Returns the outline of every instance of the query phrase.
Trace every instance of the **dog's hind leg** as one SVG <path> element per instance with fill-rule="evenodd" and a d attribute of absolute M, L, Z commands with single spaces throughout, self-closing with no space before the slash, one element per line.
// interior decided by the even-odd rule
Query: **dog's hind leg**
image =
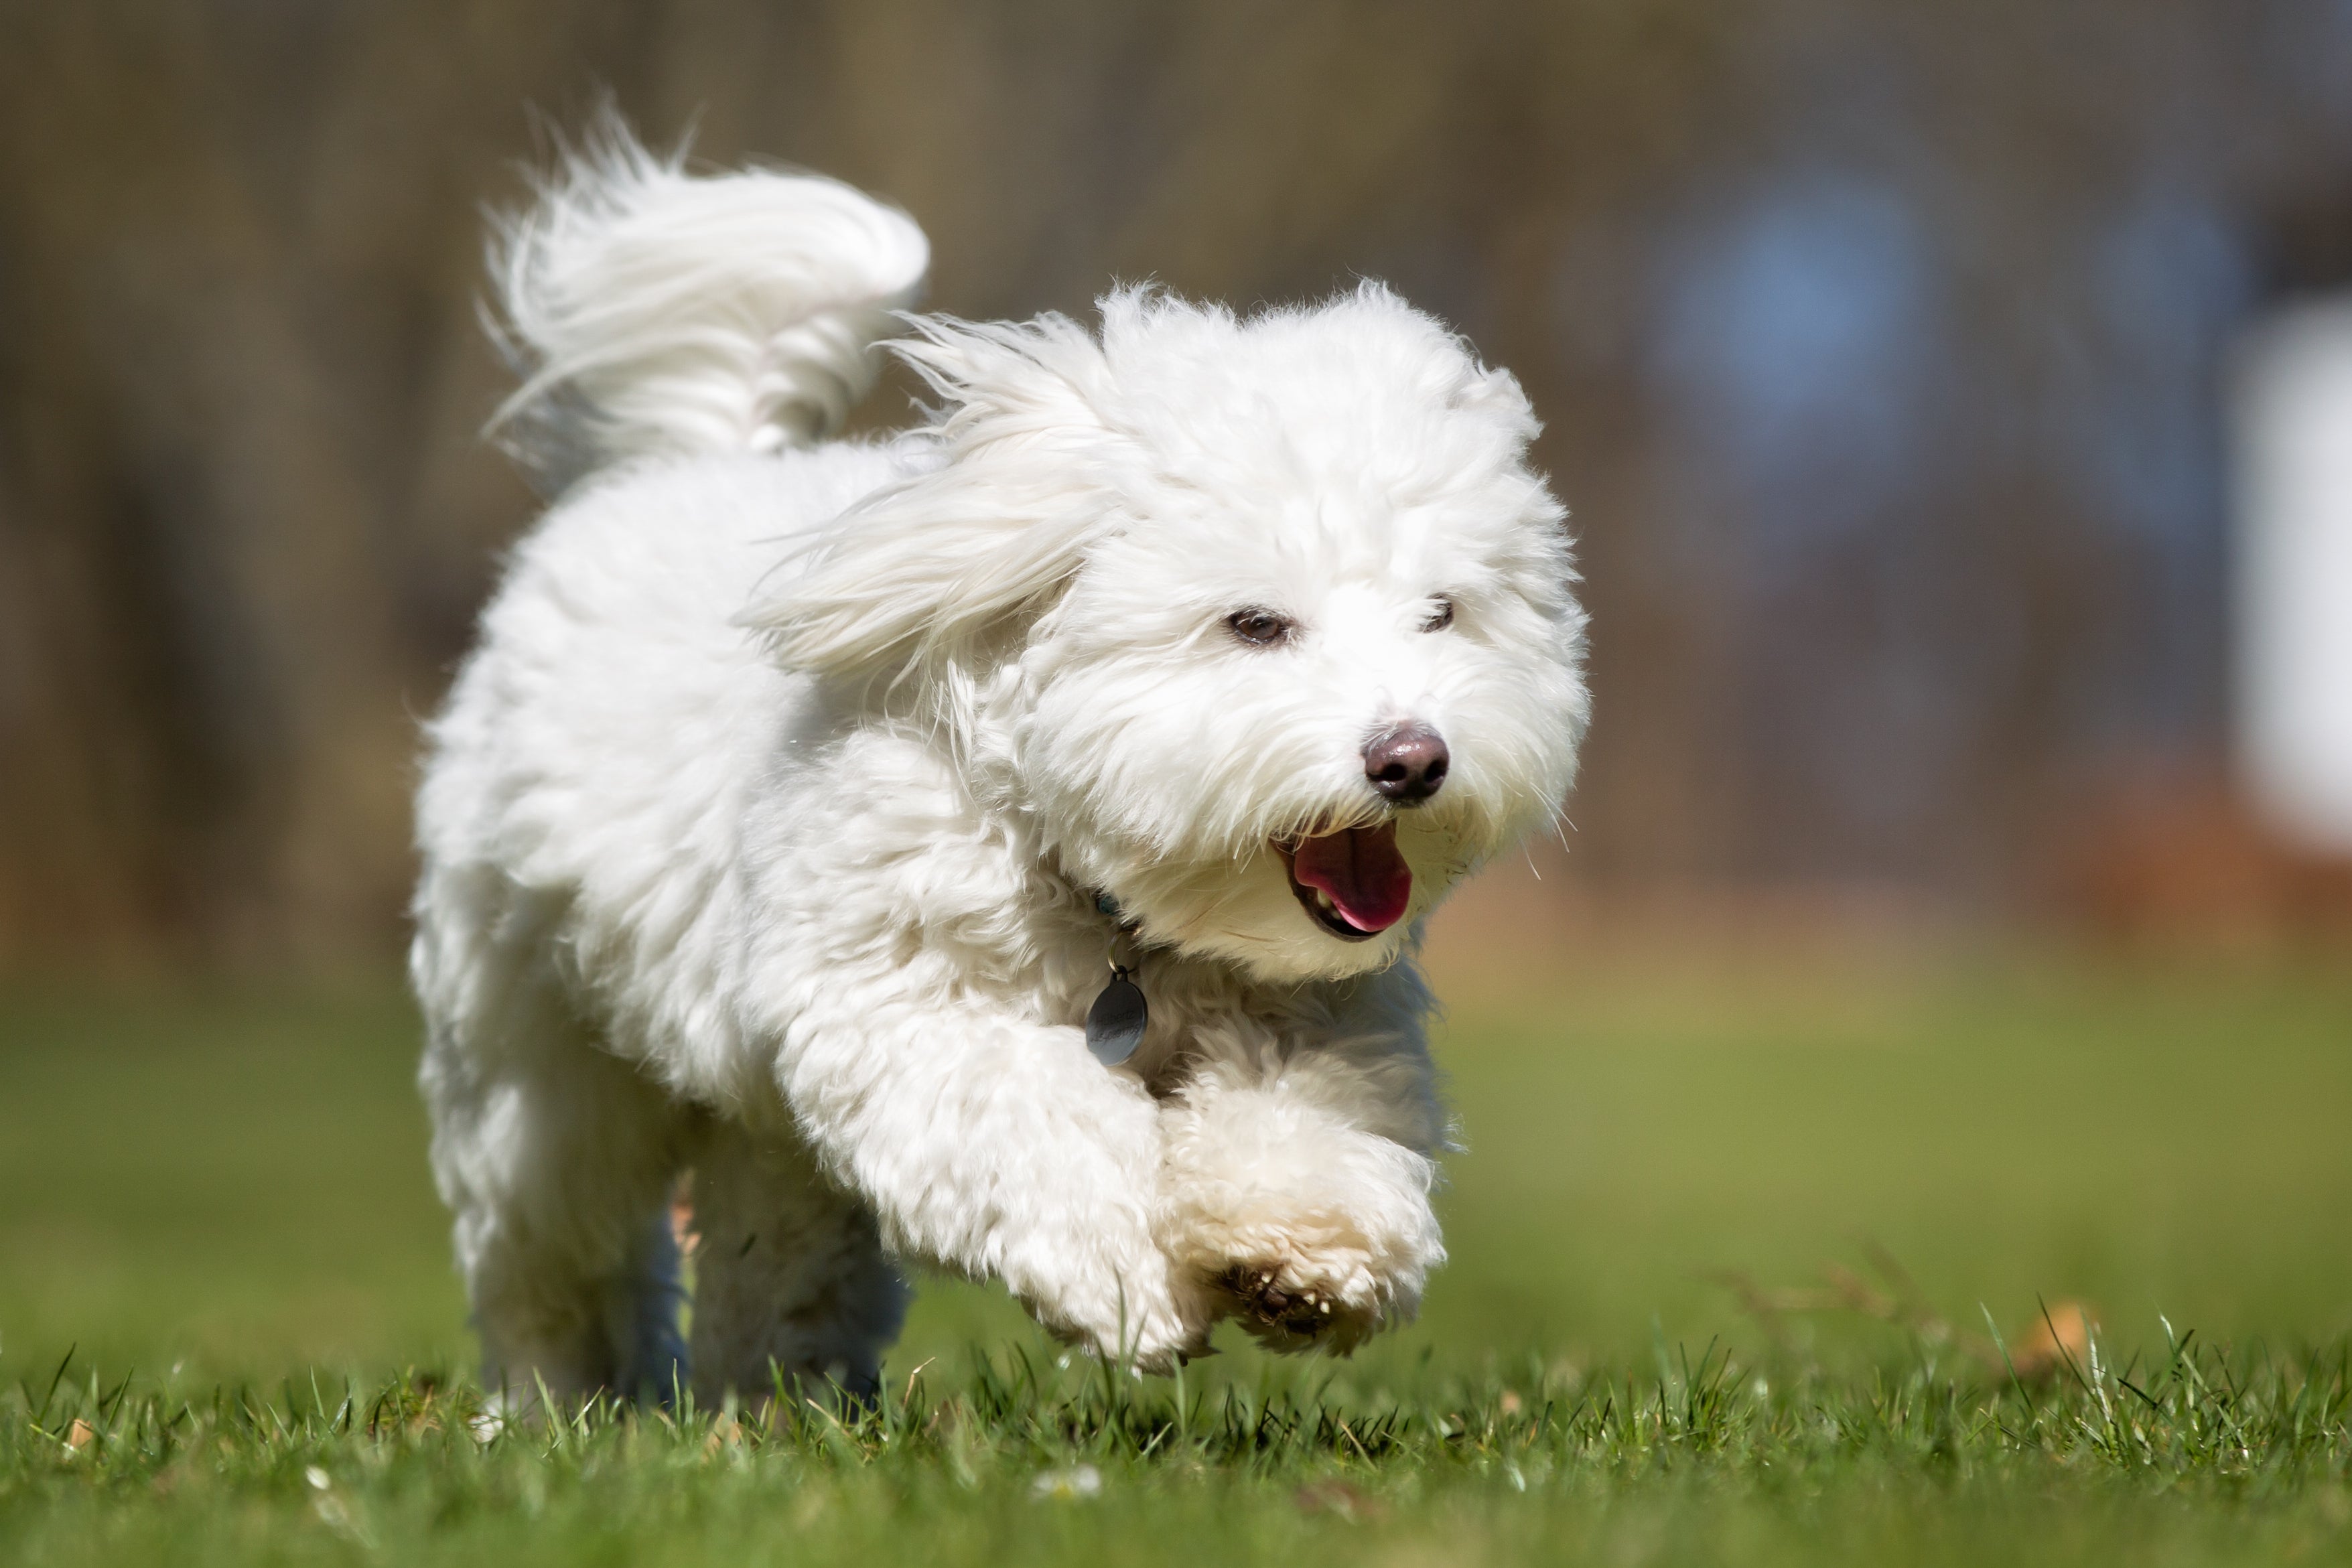
<path fill-rule="evenodd" d="M 714 1128 L 695 1154 L 694 1209 L 698 1235 L 691 1354 L 698 1399 L 713 1404 L 730 1390 L 754 1402 L 781 1392 L 788 1398 L 871 1398 L 878 1389 L 881 1356 L 902 1324 L 908 1291 L 880 1244 L 873 1217 L 855 1199 L 824 1180 L 806 1150 L 789 1130 L 768 1136 L 730 1123 Z"/>
<path fill-rule="evenodd" d="M 485 1385 L 514 1409 L 535 1406 L 541 1387 L 563 1403 L 601 1391 L 666 1400 L 683 1379 L 677 1253 L 666 1206 L 682 1155 L 688 1118 L 656 1084 L 594 1043 L 548 977 L 479 974 L 464 993 L 469 1006 L 441 1010 L 425 990 L 432 1026 L 421 1080 L 434 1118 L 433 1163 L 442 1195 L 454 1210 L 456 1249 L 483 1345 Z M 496 954 L 482 956 L 485 968 L 496 970 Z"/>

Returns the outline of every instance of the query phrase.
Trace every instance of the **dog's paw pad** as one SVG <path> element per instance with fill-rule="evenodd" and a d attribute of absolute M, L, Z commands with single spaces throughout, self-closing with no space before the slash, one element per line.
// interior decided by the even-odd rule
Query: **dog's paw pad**
<path fill-rule="evenodd" d="M 1238 1315 L 1252 1333 L 1281 1348 L 1304 1348 L 1328 1336 L 1351 1341 L 1360 1336 L 1364 1325 L 1324 1288 L 1288 1281 L 1273 1269 L 1237 1265 L 1227 1270 L 1217 1281 L 1239 1304 Z"/>

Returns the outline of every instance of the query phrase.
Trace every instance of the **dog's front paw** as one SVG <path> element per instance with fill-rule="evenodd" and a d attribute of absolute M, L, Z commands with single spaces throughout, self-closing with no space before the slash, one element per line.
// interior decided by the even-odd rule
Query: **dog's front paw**
<path fill-rule="evenodd" d="M 1212 1316 L 1235 1318 L 1267 1348 L 1287 1353 L 1313 1349 L 1345 1354 L 1373 1334 L 1414 1315 L 1426 1273 L 1445 1256 L 1428 1196 L 1434 1172 L 1432 1161 L 1393 1141 L 1285 1106 L 1280 1137 L 1255 1136 L 1252 1094 L 1225 1098 L 1193 1135 L 1171 1141 L 1158 1229 L 1169 1260 L 1193 1281 Z"/>
<path fill-rule="evenodd" d="M 1007 1281 L 1041 1326 L 1058 1340 L 1109 1362 L 1157 1375 L 1171 1373 L 1184 1361 L 1207 1351 L 1207 1338 L 1218 1316 L 1196 1279 L 1176 1268 L 1154 1248 L 1148 1262 L 1137 1259 L 1115 1275 L 1098 1277 L 1085 1270 L 1050 1285 L 1031 1277 Z"/>
<path fill-rule="evenodd" d="M 1423 1189 L 1404 1172 L 1401 1179 L 1360 1186 L 1345 1200 L 1332 1191 L 1226 1195 L 1242 1200 L 1218 1213 L 1195 1209 L 1171 1249 L 1211 1288 L 1218 1315 L 1233 1317 L 1265 1347 L 1283 1354 L 1314 1350 L 1344 1355 L 1381 1331 L 1412 1319 L 1427 1271 L 1444 1259 L 1438 1230 Z"/>
<path fill-rule="evenodd" d="M 1345 1354 L 1383 1326 L 1385 1315 L 1377 1298 L 1355 1301 L 1327 1280 L 1302 1277 L 1299 1270 L 1279 1263 L 1234 1264 L 1216 1279 L 1217 1287 L 1233 1303 L 1228 1312 L 1267 1349 L 1287 1353 L 1317 1349 Z"/>

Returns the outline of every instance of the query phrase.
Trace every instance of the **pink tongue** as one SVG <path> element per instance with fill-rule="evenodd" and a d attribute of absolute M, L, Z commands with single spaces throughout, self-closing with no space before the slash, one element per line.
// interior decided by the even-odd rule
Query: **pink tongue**
<path fill-rule="evenodd" d="M 1383 931 L 1402 917 L 1410 899 L 1412 873 L 1396 847 L 1394 824 L 1385 823 L 1374 828 L 1352 829 L 1301 841 L 1294 852 L 1292 872 L 1298 883 L 1323 893 L 1348 924 L 1363 932 Z"/>

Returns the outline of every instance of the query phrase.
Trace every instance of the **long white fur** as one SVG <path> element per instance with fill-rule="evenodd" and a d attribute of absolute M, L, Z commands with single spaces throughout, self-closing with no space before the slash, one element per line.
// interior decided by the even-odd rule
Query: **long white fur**
<path fill-rule="evenodd" d="M 1536 425 L 1517 384 L 1381 287 L 1248 319 L 1139 289 L 1108 296 L 1099 332 L 1053 315 L 1018 325 L 917 318 L 906 354 L 941 400 L 928 425 L 886 444 L 825 444 L 921 276 L 924 242 L 903 216 L 828 181 L 762 172 L 694 180 L 610 129 L 510 229 L 503 261 L 508 327 L 534 369 L 509 412 L 545 423 L 593 469 L 521 543 L 431 739 L 418 809 L 422 860 L 412 972 L 430 1028 L 422 1079 L 435 1123 L 434 1159 L 493 1379 L 517 1392 L 664 1391 L 686 1373 L 667 1197 L 690 1166 L 701 1233 L 691 1377 L 709 1394 L 784 1379 L 870 1390 L 903 1310 L 902 1262 L 1000 1279 L 1052 1330 L 1100 1354 L 1164 1369 L 1233 1314 L 1276 1348 L 1342 1348 L 1412 1314 L 1443 1247 L 1428 1200 L 1446 1129 L 1423 1036 L 1430 1002 L 1412 963 L 1421 921 L 1462 877 L 1559 810 L 1585 720 L 1581 629 L 1561 510 L 1525 459 Z M 1370 942 L 1341 943 L 1307 917 L 1272 845 L 1286 834 L 1392 817 L 1415 883 L 1407 919 Z M 1132 922 L 1152 1027 L 1133 1061 L 1105 1070 L 1081 1037 L 1118 935 L 1097 895 Z M 1410 719 L 1444 732 L 1454 773 L 1426 805 L 1393 811 L 1367 786 L 1360 750 L 1376 729 Z M 1224 618 L 1263 605 L 1297 620 L 1287 645 L 1245 647 Z M 1321 1303 L 1304 1322 L 1255 1311 L 1232 1281 Z"/>
<path fill-rule="evenodd" d="M 530 418 L 565 444 L 585 436 L 593 464 L 656 455 L 804 446 L 834 432 L 875 379 L 871 344 L 898 331 L 895 313 L 917 300 L 929 266 L 929 243 L 910 217 L 844 184 L 820 176 L 750 169 L 708 178 L 689 177 L 678 158 L 656 159 L 608 116 L 530 207 L 505 223 L 493 260 L 504 306 L 501 339 L 526 378 L 499 412 L 503 421 Z M 577 463 L 580 453 L 525 454 Z"/>

